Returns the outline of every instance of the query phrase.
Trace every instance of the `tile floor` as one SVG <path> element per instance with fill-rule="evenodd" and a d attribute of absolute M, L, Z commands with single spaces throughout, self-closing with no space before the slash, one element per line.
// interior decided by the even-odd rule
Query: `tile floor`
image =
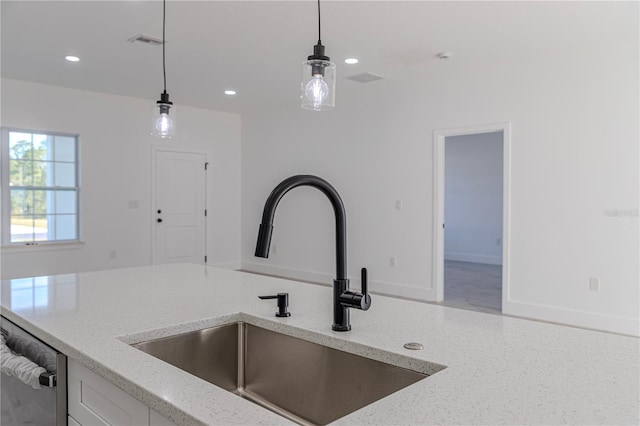
<path fill-rule="evenodd" d="M 454 261 L 445 261 L 444 276 L 444 301 L 438 304 L 455 308 L 471 310 L 494 314 L 501 314 L 502 288 L 502 267 L 498 265 L 493 265 Z"/>

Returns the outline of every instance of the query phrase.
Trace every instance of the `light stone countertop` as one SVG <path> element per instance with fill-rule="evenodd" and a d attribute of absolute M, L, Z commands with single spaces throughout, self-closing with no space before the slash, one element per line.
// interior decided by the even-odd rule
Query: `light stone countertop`
<path fill-rule="evenodd" d="M 204 266 L 180 264 L 145 267 L 2 281 L 2 315 L 111 382 L 178 424 L 291 424 L 287 420 L 133 348 L 126 344 L 240 320 L 392 363 L 424 365 L 425 361 L 446 366 L 444 370 L 338 420 L 335 424 L 492 424 L 576 424 L 628 425 L 640 423 L 640 339 L 501 316 L 473 312 L 374 295 L 370 311 L 351 310 L 352 332 L 332 332 L 332 290 L 327 287 Z M 275 300 L 259 300 L 256 296 L 289 292 L 291 318 L 275 318 Z M 407 341 L 424 343 L 424 351 L 409 351 L 402 347 Z"/>

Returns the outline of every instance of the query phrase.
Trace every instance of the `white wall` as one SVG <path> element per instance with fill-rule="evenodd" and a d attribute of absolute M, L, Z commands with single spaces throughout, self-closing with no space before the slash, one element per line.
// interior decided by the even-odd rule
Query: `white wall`
<path fill-rule="evenodd" d="M 297 173 L 316 174 L 332 182 L 344 198 L 348 219 L 349 274 L 357 278 L 359 266 L 369 266 L 372 290 L 431 300 L 436 299 L 432 278 L 432 151 L 433 130 L 501 122 L 512 123 L 511 178 L 511 265 L 504 313 L 639 335 L 639 205 L 638 41 L 614 46 L 598 46 L 546 56 L 529 57 L 510 62 L 488 62 L 469 69 L 454 69 L 438 62 L 418 81 L 399 82 L 389 79 L 346 90 L 347 82 L 339 79 L 336 109 L 325 113 L 305 112 L 292 102 L 289 107 L 243 116 L 242 179 L 242 256 L 243 268 L 330 283 L 334 275 L 333 220 L 329 204 L 317 190 L 299 188 L 286 195 L 276 213 L 273 241 L 278 251 L 266 260 L 252 256 L 263 204 L 273 187 L 284 178 Z M 600 292 L 589 291 L 589 277 L 601 279 Z M 395 210 L 395 200 L 403 200 L 403 210 Z M 397 267 L 390 266 L 389 256 L 397 256 Z M 609 211 L 625 211 L 629 214 L 613 216 Z"/>
<path fill-rule="evenodd" d="M 240 115 L 186 107 L 178 105 L 178 133 L 174 139 L 166 140 L 155 139 L 149 135 L 153 101 L 62 88 L 6 79 L 1 79 L 2 126 L 79 134 L 80 159 L 81 223 L 83 245 L 79 248 L 44 250 L 40 247 L 2 248 L 2 278 L 8 278 L 142 265 L 151 263 L 151 228 L 152 224 L 151 187 L 152 146 L 170 147 L 206 153 L 210 165 L 207 177 L 208 217 L 207 239 L 209 264 L 220 264 L 227 267 L 238 267 L 240 254 Z M 129 209 L 129 201 L 138 201 L 138 209 Z M 116 259 L 110 259 L 111 250 L 116 252 Z"/>
<path fill-rule="evenodd" d="M 502 219 L 503 189 L 503 132 L 486 133 L 445 137 L 445 211 L 444 256 L 445 260 L 450 260 L 498 265 L 502 265 L 502 243 L 503 223 Z"/>

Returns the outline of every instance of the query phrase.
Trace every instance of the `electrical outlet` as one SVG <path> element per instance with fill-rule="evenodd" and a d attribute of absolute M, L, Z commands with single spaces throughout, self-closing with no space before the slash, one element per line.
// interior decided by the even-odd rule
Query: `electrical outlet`
<path fill-rule="evenodd" d="M 270 249 L 271 254 L 277 254 L 277 246 L 274 244 L 271 245 L 271 251 Z"/>
<path fill-rule="evenodd" d="M 591 277 L 593 278 L 589 278 L 589 290 L 594 291 L 596 292 L 600 290 L 600 282 L 599 278 L 595 278 Z"/>
<path fill-rule="evenodd" d="M 117 258 L 117 252 L 115 250 L 111 250 L 109 254 L 109 258 L 112 259 L 112 260 Z"/>
<path fill-rule="evenodd" d="M 396 259 L 397 258 L 392 256 L 392 257 L 389 258 L 389 263 L 391 267 L 395 267 L 397 263 Z"/>
<path fill-rule="evenodd" d="M 395 204 L 396 210 L 402 210 L 403 206 L 403 204 L 402 200 L 396 200 Z"/>
<path fill-rule="evenodd" d="M 501 245 L 501 238 L 496 238 L 496 245 L 499 246 Z"/>

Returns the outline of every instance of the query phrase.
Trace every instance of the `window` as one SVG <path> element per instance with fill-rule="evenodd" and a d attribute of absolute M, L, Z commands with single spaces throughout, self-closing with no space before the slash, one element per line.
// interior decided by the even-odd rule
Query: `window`
<path fill-rule="evenodd" d="M 2 164 L 3 244 L 35 245 L 46 242 L 77 241 L 79 237 L 78 187 L 77 136 L 7 129 L 2 129 Z"/>

